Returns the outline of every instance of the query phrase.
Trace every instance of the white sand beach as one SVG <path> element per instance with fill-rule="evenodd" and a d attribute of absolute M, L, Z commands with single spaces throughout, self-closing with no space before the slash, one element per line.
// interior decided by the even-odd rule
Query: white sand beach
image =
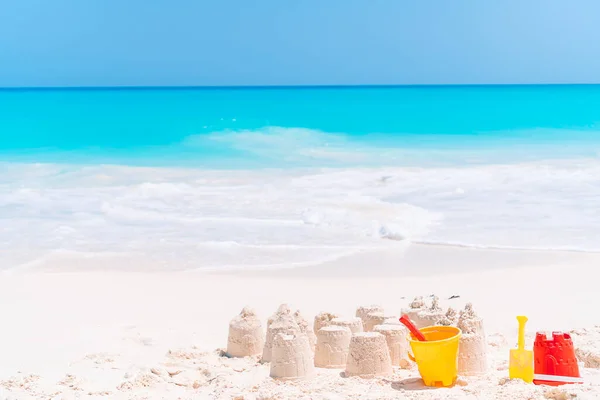
<path fill-rule="evenodd" d="M 118 261 L 107 259 L 91 263 L 85 272 L 74 272 L 70 265 L 86 260 L 54 259 L 27 270 L 3 272 L 0 281 L 0 314 L 2 318 L 2 340 L 0 344 L 0 399 L 68 399 L 91 398 L 128 399 L 503 399 L 596 399 L 600 397 L 600 321 L 597 311 L 600 255 L 592 253 L 483 250 L 413 244 L 405 253 L 388 249 L 361 253 L 332 262 L 290 269 L 220 273 L 188 272 L 141 272 L 142 268 L 128 268 L 130 272 L 106 271 L 105 263 Z M 380 304 L 389 315 L 396 315 L 416 296 L 439 295 L 442 307 L 462 308 L 469 301 L 484 321 L 488 344 L 489 373 L 481 377 L 461 377 L 453 388 L 424 388 L 414 364 L 411 369 L 394 368 L 393 375 L 369 379 L 341 376 L 342 370 L 316 368 L 316 376 L 300 381 L 278 381 L 269 377 L 269 365 L 259 363 L 259 357 L 236 359 L 224 357 L 230 320 L 246 305 L 255 308 L 263 323 L 283 302 L 300 311 L 310 322 L 320 310 L 351 317 L 359 305 Z M 520 314 L 528 315 L 527 345 L 530 349 L 536 330 L 561 330 L 572 333 L 586 383 L 556 387 L 537 386 L 507 379 L 508 351 L 516 345 L 517 324 L 515 317 Z"/>
<path fill-rule="evenodd" d="M 600 400 L 600 55 L 600 1 L 435 1 L 260 1 L 11 0 L 0 2 L 0 400 L 589 400 Z M 570 382 L 560 386 L 541 385 L 563 379 Z"/>

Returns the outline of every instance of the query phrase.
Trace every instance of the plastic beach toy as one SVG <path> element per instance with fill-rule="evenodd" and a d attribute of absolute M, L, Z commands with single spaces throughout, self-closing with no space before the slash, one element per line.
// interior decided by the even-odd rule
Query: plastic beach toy
<path fill-rule="evenodd" d="M 432 326 L 420 329 L 420 332 L 425 340 L 418 340 L 414 334 L 409 335 L 408 339 L 415 357 L 409 354 L 409 358 L 416 362 L 418 367 L 419 372 L 426 386 L 441 387 L 447 387 L 451 386 L 455 383 L 458 376 L 458 356 L 459 340 L 461 336 L 461 329 L 451 326 Z"/>
<path fill-rule="evenodd" d="M 533 383 L 537 385 L 543 384 L 544 385 L 556 386 L 571 383 L 582 383 L 583 379 L 580 376 L 579 368 L 571 336 L 567 333 L 557 332 L 553 332 L 551 337 L 541 332 L 537 332 L 534 344 L 534 378 Z"/>
<path fill-rule="evenodd" d="M 417 328 L 406 314 L 403 314 L 399 320 L 401 323 L 405 325 L 414 336 L 414 337 L 420 341 L 426 341 L 425 337 L 419 329 Z"/>
<path fill-rule="evenodd" d="M 533 352 L 530 350 L 525 350 L 525 324 L 529 319 L 525 316 L 516 316 L 519 324 L 518 339 L 518 349 L 510 349 L 509 362 L 509 379 L 521 379 L 530 384 L 533 380 L 534 365 L 533 367 Z"/>

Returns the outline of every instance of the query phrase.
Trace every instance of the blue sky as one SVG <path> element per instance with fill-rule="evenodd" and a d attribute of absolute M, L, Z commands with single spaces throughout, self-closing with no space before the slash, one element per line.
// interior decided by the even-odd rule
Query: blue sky
<path fill-rule="evenodd" d="M 0 86 L 109 86 L 132 85 L 295 85 L 318 84 L 408 84 L 484 83 L 600 83 L 600 0 L 253 0 L 0 0 Z"/>

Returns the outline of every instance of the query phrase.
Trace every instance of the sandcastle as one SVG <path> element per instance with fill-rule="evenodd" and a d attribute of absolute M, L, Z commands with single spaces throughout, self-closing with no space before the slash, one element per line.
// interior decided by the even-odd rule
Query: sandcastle
<path fill-rule="evenodd" d="M 270 370 L 270 376 L 277 379 L 288 380 L 301 379 L 309 377 L 314 374 L 314 362 L 313 355 L 306 334 L 299 332 L 289 334 L 281 333 L 275 334 L 272 343 L 272 354 Z"/>
<path fill-rule="evenodd" d="M 320 329 L 317 334 L 317 342 L 314 361 L 316 367 L 329 368 L 343 368 L 346 366 L 348 354 L 352 333 L 348 327 L 331 325 Z"/>
<path fill-rule="evenodd" d="M 392 365 L 407 368 L 410 366 L 408 355 L 409 344 L 407 339 L 408 331 L 404 326 L 398 325 L 378 325 L 374 327 L 374 331 L 385 336 L 391 360 Z"/>
<path fill-rule="evenodd" d="M 399 325 L 403 326 L 401 322 L 399 321 L 399 317 L 394 316 L 392 317 L 386 317 L 383 324 L 386 325 Z"/>
<path fill-rule="evenodd" d="M 390 375 L 392 372 L 392 364 L 385 336 L 377 332 L 362 332 L 353 335 L 350 342 L 348 358 L 345 371 L 345 376 L 359 376 L 365 378 Z"/>
<path fill-rule="evenodd" d="M 264 336 L 261 322 L 253 309 L 246 307 L 242 309 L 239 315 L 232 319 L 229 325 L 229 331 L 227 349 L 227 355 L 230 357 L 242 357 L 260 355 L 263 350 L 263 344 Z"/>
<path fill-rule="evenodd" d="M 365 332 L 371 332 L 375 326 L 383 324 L 386 318 L 386 317 L 383 312 L 371 312 L 366 315 L 363 320 L 363 327 Z"/>
<path fill-rule="evenodd" d="M 313 329 L 315 334 L 318 334 L 318 331 L 322 328 L 326 326 L 331 325 L 331 321 L 334 319 L 340 317 L 337 315 L 332 313 L 326 312 L 321 312 L 315 316 L 314 320 Z"/>
<path fill-rule="evenodd" d="M 363 325 L 366 332 L 373 331 L 374 327 L 380 325 L 388 324 L 396 325 L 400 324 L 399 317 L 386 315 L 382 312 L 374 312 L 366 315 Z"/>
<path fill-rule="evenodd" d="M 352 334 L 357 333 L 363 332 L 363 322 L 360 318 L 356 317 L 357 318 L 348 318 L 350 319 L 342 318 L 335 318 L 331 320 L 331 325 L 346 327 L 350 330 Z"/>
<path fill-rule="evenodd" d="M 450 307 L 445 314 L 441 319 L 437 321 L 436 325 L 451 326 L 456 326 L 458 321 L 459 316 L 458 312 L 454 309 Z"/>
<path fill-rule="evenodd" d="M 291 311 L 286 304 L 282 304 L 275 313 L 268 319 L 266 337 L 265 343 L 263 349 L 262 362 L 271 362 L 273 340 L 278 333 L 289 334 L 300 334 L 300 328 L 297 323 L 295 318 L 291 313 Z"/>
<path fill-rule="evenodd" d="M 311 351 L 314 351 L 316 343 L 316 336 L 310 326 L 308 322 L 302 315 L 298 309 L 293 315 L 295 320 L 299 327 L 301 333 L 303 333 L 307 336 L 310 345 Z"/>
<path fill-rule="evenodd" d="M 463 332 L 459 342 L 458 367 L 458 373 L 466 376 L 481 375 L 486 373 L 488 368 L 487 357 L 487 345 L 483 325 L 483 320 L 475 314 L 471 303 L 468 303 L 460 314 L 457 326 Z"/>
<path fill-rule="evenodd" d="M 377 305 L 370 305 L 368 306 L 359 306 L 356 311 L 356 317 L 360 318 L 363 322 L 363 331 L 367 331 L 366 327 L 365 326 L 365 322 L 367 319 L 368 314 L 381 312 L 382 313 L 383 313 L 383 309 L 381 306 Z"/>
<path fill-rule="evenodd" d="M 439 299 L 437 296 L 433 296 L 431 305 L 428 307 L 422 297 L 420 296 L 414 299 L 410 304 L 408 309 L 402 310 L 404 314 L 407 314 L 417 328 L 423 328 L 425 327 L 439 324 L 445 316 L 443 309 L 439 305 Z"/>

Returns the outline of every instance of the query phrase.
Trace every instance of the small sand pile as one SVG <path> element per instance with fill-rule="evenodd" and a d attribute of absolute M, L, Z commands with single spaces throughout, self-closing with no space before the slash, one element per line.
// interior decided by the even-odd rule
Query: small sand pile
<path fill-rule="evenodd" d="M 272 357 L 270 369 L 270 376 L 277 379 L 288 380 L 303 379 L 314 375 L 314 361 L 313 356 L 307 336 L 303 333 L 297 332 L 291 334 L 277 333 L 274 338 L 272 344 Z"/>
<path fill-rule="evenodd" d="M 368 319 L 368 314 L 375 313 L 383 313 L 383 309 L 381 306 L 377 305 L 370 305 L 366 306 L 359 306 L 356 311 L 356 317 L 359 317 L 363 322 L 363 331 L 367 331 L 366 322 Z"/>
<path fill-rule="evenodd" d="M 589 329 L 583 329 L 573 330 L 570 332 L 575 348 L 576 357 L 581 362 L 583 362 L 586 368 L 600 369 L 600 326 Z"/>
<path fill-rule="evenodd" d="M 457 326 L 461 330 L 463 334 L 484 334 L 483 321 L 475 312 L 473 308 L 472 303 L 467 303 L 464 309 L 460 313 Z"/>
<path fill-rule="evenodd" d="M 392 364 L 392 365 L 406 368 L 410 366 L 408 355 L 409 344 L 407 339 L 408 331 L 404 326 L 398 325 L 384 325 L 375 326 L 374 331 L 385 336 Z"/>
<path fill-rule="evenodd" d="M 273 340 L 278 333 L 289 334 L 293 335 L 299 333 L 300 333 L 300 328 L 297 323 L 295 317 L 291 314 L 291 310 L 286 304 L 282 304 L 275 313 L 268 319 L 265 345 L 263 349 L 262 362 L 270 362 L 271 360 Z"/>
<path fill-rule="evenodd" d="M 291 310 L 287 304 L 281 304 L 278 308 L 275 313 L 270 316 L 267 321 L 267 327 L 277 318 L 281 315 L 289 315 L 291 314 Z"/>
<path fill-rule="evenodd" d="M 417 319 L 419 318 L 418 315 L 420 312 L 426 309 L 426 305 L 424 300 L 422 296 L 416 296 L 413 300 L 409 305 L 409 307 L 401 310 L 401 314 L 406 314 L 413 323 L 416 323 Z"/>
<path fill-rule="evenodd" d="M 359 376 L 365 378 L 371 378 L 377 376 L 386 376 L 392 374 L 392 364 L 385 336 L 377 332 L 364 332 L 355 334 L 352 336 L 349 348 L 349 353 L 345 373 L 346 376 Z"/>
<path fill-rule="evenodd" d="M 331 325 L 331 321 L 334 319 L 340 317 L 337 315 L 332 313 L 326 312 L 321 312 L 315 316 L 314 320 L 313 329 L 315 334 L 318 334 L 318 331 L 322 328 L 326 326 Z"/>
<path fill-rule="evenodd" d="M 445 316 L 443 309 L 439 305 L 439 298 L 433 295 L 431 305 L 428 307 L 422 297 L 418 295 L 410 304 L 408 309 L 402 310 L 405 315 L 406 313 L 418 329 L 438 324 Z"/>
<path fill-rule="evenodd" d="M 483 321 L 474 311 L 471 303 L 468 303 L 460 313 L 457 325 L 462 332 L 459 344 L 458 367 L 458 371 L 460 375 L 469 376 L 485 374 L 488 370 L 487 353 L 487 346 L 485 334 L 483 327 Z"/>
<path fill-rule="evenodd" d="M 426 308 L 426 304 L 422 296 L 418 296 L 413 299 L 413 300 L 409 305 L 410 309 L 417 310 L 424 309 Z"/>
<path fill-rule="evenodd" d="M 260 320 L 253 309 L 246 307 L 242 309 L 239 315 L 232 319 L 229 325 L 229 332 L 227 348 L 227 354 L 231 357 L 242 357 L 258 355 L 262 354 L 263 348 L 264 334 Z"/>
<path fill-rule="evenodd" d="M 352 334 L 347 327 L 331 325 L 320 329 L 317 335 L 317 343 L 315 351 L 315 366 L 323 368 L 343 368 L 346 366 L 350 342 Z"/>
<path fill-rule="evenodd" d="M 450 326 L 456 326 L 458 322 L 459 315 L 457 311 L 451 307 L 450 307 L 445 314 L 436 324 L 437 325 Z"/>
<path fill-rule="evenodd" d="M 314 351 L 316 343 L 316 336 L 309 324 L 307 320 L 301 314 L 300 310 L 298 310 L 293 314 L 295 320 L 299 327 L 301 333 L 305 334 L 309 341 L 311 351 Z"/>

